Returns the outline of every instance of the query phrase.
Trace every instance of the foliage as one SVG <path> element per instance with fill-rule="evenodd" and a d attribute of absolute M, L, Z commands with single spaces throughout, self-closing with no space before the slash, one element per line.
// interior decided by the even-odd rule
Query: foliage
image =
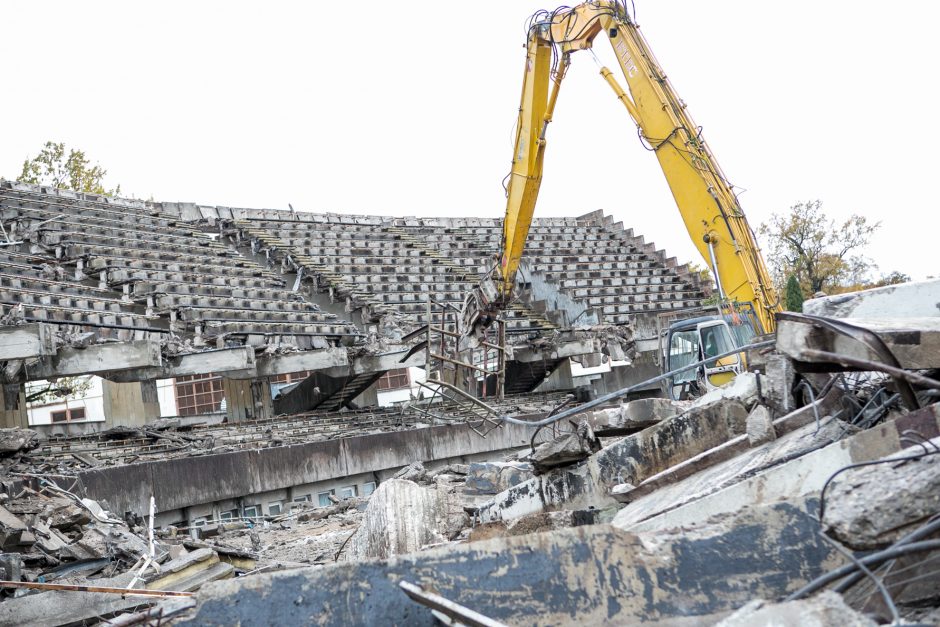
<path fill-rule="evenodd" d="M 112 190 L 105 190 L 102 181 L 108 172 L 98 164 L 92 165 L 82 150 L 71 149 L 66 153 L 65 143 L 57 143 L 48 141 L 38 155 L 25 161 L 19 180 L 25 183 L 47 185 L 77 191 L 97 194 L 116 195 L 120 194 L 120 185 Z"/>
<path fill-rule="evenodd" d="M 784 307 L 787 311 L 802 312 L 802 308 L 804 296 L 798 280 L 794 274 L 790 274 L 787 280 L 785 290 L 785 302 Z"/>
<path fill-rule="evenodd" d="M 91 386 L 92 376 L 71 376 L 69 377 L 61 377 L 53 381 L 37 381 L 28 385 L 26 399 L 27 403 L 38 405 L 60 402 L 82 398 Z"/>
<path fill-rule="evenodd" d="M 841 285 L 864 282 L 866 277 L 875 266 L 859 253 L 869 242 L 880 223 L 870 224 L 864 216 L 853 215 L 840 224 L 823 213 L 821 200 L 795 204 L 786 214 L 773 214 L 769 223 L 761 224 L 760 233 L 769 240 L 769 262 L 779 283 L 783 283 L 784 276 L 795 275 L 804 293 L 809 294 L 827 290 L 834 291 Z"/>

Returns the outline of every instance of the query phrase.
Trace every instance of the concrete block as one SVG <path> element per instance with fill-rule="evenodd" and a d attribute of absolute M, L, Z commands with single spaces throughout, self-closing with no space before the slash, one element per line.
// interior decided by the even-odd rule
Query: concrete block
<path fill-rule="evenodd" d="M 535 472 L 532 464 L 524 462 L 481 462 L 483 463 L 470 463 L 464 489 L 466 493 L 482 495 L 489 494 L 495 494 L 519 484 L 533 477 Z"/>
<path fill-rule="evenodd" d="M 764 405 L 758 405 L 753 408 L 747 417 L 746 426 L 747 436 L 751 446 L 757 446 L 776 439 L 772 416 L 769 410 Z"/>

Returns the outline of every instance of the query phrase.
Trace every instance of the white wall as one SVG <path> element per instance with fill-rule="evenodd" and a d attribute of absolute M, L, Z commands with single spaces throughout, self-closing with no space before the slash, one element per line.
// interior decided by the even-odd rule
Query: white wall
<path fill-rule="evenodd" d="M 156 382 L 158 398 L 160 406 L 160 417 L 178 416 L 178 410 L 175 393 L 175 379 L 163 379 Z"/>
<path fill-rule="evenodd" d="M 77 422 L 105 422 L 103 395 L 102 378 L 90 375 L 90 387 L 81 395 L 74 398 L 56 399 L 52 402 L 40 404 L 30 404 L 27 408 L 28 421 L 30 426 L 47 425 L 52 423 L 51 416 L 53 412 L 68 409 L 85 408 L 85 419 Z M 27 395 L 47 387 L 48 381 L 34 381 L 27 384 Z"/>

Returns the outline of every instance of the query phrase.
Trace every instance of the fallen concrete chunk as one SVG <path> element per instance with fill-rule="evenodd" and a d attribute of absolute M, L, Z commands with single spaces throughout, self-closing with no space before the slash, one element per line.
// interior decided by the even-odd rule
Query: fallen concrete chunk
<path fill-rule="evenodd" d="M 746 372 L 736 376 L 733 380 L 719 388 L 709 392 L 692 402 L 689 408 L 699 408 L 723 401 L 736 401 L 743 404 L 749 409 L 758 401 L 759 394 L 758 390 L 757 377 L 755 373 Z"/>
<path fill-rule="evenodd" d="M 39 438 L 38 433 L 30 429 L 16 428 L 4 428 L 0 430 L 0 456 L 9 455 L 21 451 L 28 451 L 39 445 Z"/>
<path fill-rule="evenodd" d="M 598 410 L 593 413 L 593 421 L 595 432 L 600 435 L 610 436 L 615 435 L 625 435 L 650 426 L 676 415 L 689 407 L 690 403 L 683 401 L 676 401 L 660 398 L 637 399 L 626 403 L 618 407 Z"/>
<path fill-rule="evenodd" d="M 416 461 L 403 468 L 394 475 L 394 479 L 399 479 L 407 481 L 419 481 L 423 479 L 427 476 L 427 472 L 422 462 L 420 461 Z"/>
<path fill-rule="evenodd" d="M 826 493 L 824 521 L 833 536 L 854 549 L 869 549 L 892 543 L 909 530 L 909 527 L 940 511 L 940 455 L 933 454 L 914 461 L 895 464 L 881 464 L 849 470 L 837 476 Z M 885 459 L 923 454 L 924 448 L 915 445 Z M 940 446 L 940 437 L 932 440 L 935 446 Z M 930 444 L 924 444 L 930 450 L 934 450 Z"/>
<path fill-rule="evenodd" d="M 565 434 L 538 446 L 527 458 L 533 465 L 537 473 L 559 466 L 566 465 L 582 460 L 601 449 L 601 445 L 587 421 L 581 421 L 574 432 Z"/>
<path fill-rule="evenodd" d="M 792 361 L 787 357 L 778 353 L 773 353 L 767 357 L 765 365 L 765 375 L 759 379 L 765 400 L 778 415 L 784 415 L 793 411 L 796 407 L 793 391 L 795 380 L 795 372 Z"/>
<path fill-rule="evenodd" d="M 27 525 L 18 517 L 13 514 L 3 506 L 0 506 L 0 549 L 7 550 L 14 549 L 18 546 L 25 544 L 32 544 L 34 537 L 29 533 Z"/>
<path fill-rule="evenodd" d="M 776 439 L 772 416 L 767 407 L 762 405 L 757 405 L 748 415 L 746 423 L 746 430 L 748 439 L 751 446 L 757 446 Z"/>
<path fill-rule="evenodd" d="M 524 462 L 486 462 L 482 463 L 470 463 L 464 489 L 467 494 L 496 494 L 529 479 L 534 476 L 534 469 L 531 463 Z"/>
<path fill-rule="evenodd" d="M 371 496 L 360 526 L 350 539 L 346 549 L 347 559 L 383 558 L 415 552 L 427 545 L 446 541 L 463 527 L 466 516 L 461 507 L 450 499 L 445 490 L 421 487 L 413 482 L 399 479 L 392 479 L 382 483 Z"/>
<path fill-rule="evenodd" d="M 6 581 L 20 581 L 22 577 L 22 570 L 23 564 L 21 555 L 14 553 L 4 553 L 0 555 L 0 576 Z"/>
<path fill-rule="evenodd" d="M 717 623 L 716 627 L 829 627 L 835 625 L 843 627 L 876 627 L 877 623 L 854 610 L 845 603 L 841 595 L 832 591 L 826 591 L 816 596 L 808 599 L 778 603 L 757 600 L 749 603 L 721 622 Z"/>

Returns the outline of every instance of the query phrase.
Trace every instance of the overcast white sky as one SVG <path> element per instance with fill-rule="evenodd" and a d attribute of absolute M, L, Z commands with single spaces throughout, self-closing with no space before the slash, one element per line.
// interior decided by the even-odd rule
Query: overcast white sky
<path fill-rule="evenodd" d="M 349 2 L 5 2 L 0 57 L 4 130 L 0 148 L 0 175 L 15 179 L 23 161 L 50 139 L 80 148 L 109 170 L 107 182 L 139 197 L 234 206 L 398 215 L 452 215 L 501 217 L 506 207 L 501 182 L 509 168 L 524 59 L 524 21 L 535 9 L 556 7 L 543 1 L 383 2 Z M 834 218 L 856 213 L 884 223 L 868 252 L 884 272 L 899 270 L 919 279 L 938 273 L 940 214 L 937 199 L 940 77 L 940 4 L 921 0 L 868 1 L 635 0 L 639 25 L 733 183 L 747 191 L 740 198 L 753 227 L 798 201 L 819 198 Z M 586 54 L 575 55 L 550 131 L 544 181 L 536 216 L 563 216 L 603 209 L 683 261 L 698 260 L 654 157 L 640 146 L 633 126 Z M 599 40 L 598 54 L 615 68 L 608 44 Z"/>

